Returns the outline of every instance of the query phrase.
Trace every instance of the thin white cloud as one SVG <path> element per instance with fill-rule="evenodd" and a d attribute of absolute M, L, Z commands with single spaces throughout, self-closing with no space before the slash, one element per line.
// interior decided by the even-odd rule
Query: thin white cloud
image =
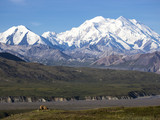
<path fill-rule="evenodd" d="M 26 0 L 9 0 L 13 3 L 18 4 L 26 4 Z"/>

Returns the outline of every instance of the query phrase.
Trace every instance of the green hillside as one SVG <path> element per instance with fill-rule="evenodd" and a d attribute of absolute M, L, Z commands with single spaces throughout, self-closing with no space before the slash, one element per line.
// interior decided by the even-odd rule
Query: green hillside
<path fill-rule="evenodd" d="M 114 96 L 120 96 L 127 95 L 131 91 L 140 91 L 144 90 L 148 93 L 156 94 L 160 94 L 160 75 L 152 73 L 139 72 L 135 71 L 112 70 L 108 69 L 84 68 L 69 67 L 55 66 L 46 66 L 41 64 L 35 63 L 30 63 L 14 61 L 2 58 L 0 58 L 0 96 L 45 96 L 68 97 L 79 96 L 83 98 L 86 96 L 103 96 L 107 95 Z"/>

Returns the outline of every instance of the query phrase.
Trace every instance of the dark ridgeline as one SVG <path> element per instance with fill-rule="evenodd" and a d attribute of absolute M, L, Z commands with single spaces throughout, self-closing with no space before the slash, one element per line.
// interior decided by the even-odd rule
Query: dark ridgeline
<path fill-rule="evenodd" d="M 1 58 L 4 58 L 10 60 L 17 61 L 26 62 L 24 60 L 12 54 L 5 52 L 1 52 L 0 55 Z"/>

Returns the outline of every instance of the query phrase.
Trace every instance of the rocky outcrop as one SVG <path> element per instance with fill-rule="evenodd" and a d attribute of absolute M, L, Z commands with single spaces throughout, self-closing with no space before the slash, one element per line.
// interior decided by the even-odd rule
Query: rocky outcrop
<path fill-rule="evenodd" d="M 86 96 L 85 99 L 86 100 L 88 101 L 93 100 L 118 100 L 118 97 L 106 96 Z"/>
<path fill-rule="evenodd" d="M 60 102 L 69 101 L 84 100 L 88 101 L 97 100 L 112 100 L 127 99 L 133 99 L 141 97 L 150 96 L 154 96 L 154 94 L 148 94 L 144 91 L 132 91 L 127 94 L 129 95 L 123 96 L 86 96 L 83 98 L 78 97 L 80 96 L 76 96 L 71 98 L 55 97 L 34 97 L 18 96 L 12 96 L 4 97 L 0 97 L 0 103 L 5 103 L 3 102 L 8 103 L 23 102 Z"/>
<path fill-rule="evenodd" d="M 125 62 L 123 58 L 125 56 L 121 55 L 113 55 L 115 54 L 107 56 L 106 56 L 99 59 L 92 64 L 93 65 L 107 66 L 114 65 Z"/>
<path fill-rule="evenodd" d="M 0 103 L 6 102 L 7 103 L 23 102 L 50 102 L 57 101 L 55 102 L 59 101 L 63 102 L 64 101 L 77 100 L 79 99 L 73 98 L 68 98 L 54 97 L 32 97 L 18 96 L 9 96 L 7 97 L 0 97 Z"/>
<path fill-rule="evenodd" d="M 149 94 L 144 91 L 132 91 L 128 93 L 128 96 L 132 97 L 130 98 L 135 98 L 147 96 L 154 96 L 154 94 Z"/>

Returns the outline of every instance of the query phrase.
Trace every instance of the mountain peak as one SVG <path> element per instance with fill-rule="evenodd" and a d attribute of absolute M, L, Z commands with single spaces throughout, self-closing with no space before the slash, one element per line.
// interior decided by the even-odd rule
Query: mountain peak
<path fill-rule="evenodd" d="M 128 19 L 122 16 L 119 17 L 115 20 L 126 21 L 130 21 Z"/>
<path fill-rule="evenodd" d="M 105 18 L 101 16 L 98 16 L 94 18 L 88 21 L 99 23 L 97 22 L 105 21 Z"/>
<path fill-rule="evenodd" d="M 25 31 L 25 33 L 31 30 L 29 30 L 29 29 L 22 25 L 18 25 L 20 26 L 14 26 L 5 31 L 4 34 L 8 35 L 12 35 L 18 31 L 22 33 L 23 32 L 24 33 Z"/>
<path fill-rule="evenodd" d="M 36 34 L 31 31 L 26 27 L 24 25 L 20 25 L 18 26 L 14 26 L 5 31 L 6 32 L 1 33 L 0 38 L 0 42 L 3 43 L 10 45 L 32 45 L 41 44 L 50 45 L 49 41 Z"/>
<path fill-rule="evenodd" d="M 17 25 L 19 26 L 14 26 L 9 29 L 18 29 L 25 30 L 29 30 L 26 26 L 22 25 Z"/>
<path fill-rule="evenodd" d="M 14 27 L 20 28 L 23 28 L 28 29 L 26 26 L 22 25 L 19 25 Z"/>
<path fill-rule="evenodd" d="M 122 18 L 122 19 L 126 17 L 122 16 L 119 16 L 118 18 Z"/>

